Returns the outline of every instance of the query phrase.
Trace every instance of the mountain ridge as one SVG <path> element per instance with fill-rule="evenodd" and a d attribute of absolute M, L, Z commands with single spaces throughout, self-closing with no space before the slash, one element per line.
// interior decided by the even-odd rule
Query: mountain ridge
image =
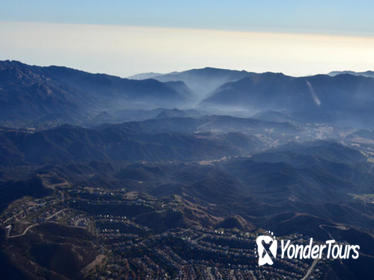
<path fill-rule="evenodd" d="M 47 67 L 33 66 L 14 61 L 0 61 L 0 120 L 4 123 L 10 122 L 16 123 L 49 122 L 70 122 L 86 120 L 103 111 L 113 111 L 128 108 L 156 107 L 161 105 L 165 107 L 173 107 L 184 104 L 188 101 L 190 93 L 188 89 L 182 82 L 164 83 L 154 80 L 131 80 L 103 74 L 93 74 L 65 67 L 51 66 Z"/>

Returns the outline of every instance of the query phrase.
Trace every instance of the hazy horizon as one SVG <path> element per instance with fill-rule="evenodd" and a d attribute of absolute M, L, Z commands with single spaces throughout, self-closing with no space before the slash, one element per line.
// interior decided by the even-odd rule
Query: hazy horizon
<path fill-rule="evenodd" d="M 370 62 L 374 60 L 374 55 L 371 51 L 374 47 L 374 38 L 370 37 L 331 35 L 284 33 L 255 32 L 148 27 L 78 24 L 1 22 L 0 27 L 0 36 L 7 39 L 0 42 L 1 60 L 18 60 L 29 64 L 42 65 L 60 65 L 96 73 L 105 73 L 125 77 L 140 73 L 155 72 L 163 73 L 208 67 L 242 70 L 253 72 L 279 72 L 294 76 L 303 76 L 340 70 L 366 71 L 374 68 Z"/>
<path fill-rule="evenodd" d="M 4 0 L 0 13 L 0 36 L 5 39 L 0 41 L 0 60 L 11 59 L 37 65 L 61 65 L 96 73 L 100 72 L 125 77 L 140 73 L 155 72 L 166 73 L 206 67 L 211 67 L 259 72 L 279 72 L 294 76 L 305 76 L 339 70 L 364 71 L 374 69 L 374 55 L 372 51 L 374 47 L 374 20 L 371 13 L 374 7 L 371 1 L 316 1 L 312 2 L 288 0 L 280 2 L 272 0 L 265 3 L 254 1 L 221 1 L 219 5 L 212 1 L 190 1 L 186 3 L 176 3 L 164 0 L 140 2 L 110 0 L 103 3 L 96 1 L 49 1 L 39 0 L 31 2 Z"/>

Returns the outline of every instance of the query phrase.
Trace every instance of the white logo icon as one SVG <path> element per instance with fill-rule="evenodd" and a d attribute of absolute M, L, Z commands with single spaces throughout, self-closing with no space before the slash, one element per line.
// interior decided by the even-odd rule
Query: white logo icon
<path fill-rule="evenodd" d="M 261 266 L 266 264 L 271 265 L 273 264 L 273 258 L 276 258 L 277 250 L 277 240 L 273 237 L 265 235 L 260 235 L 262 236 L 258 236 L 256 240 L 258 257 L 258 265 Z"/>

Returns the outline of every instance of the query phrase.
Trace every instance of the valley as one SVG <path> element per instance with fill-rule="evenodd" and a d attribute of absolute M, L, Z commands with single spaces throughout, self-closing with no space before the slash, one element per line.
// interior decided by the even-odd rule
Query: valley
<path fill-rule="evenodd" d="M 1 109 L 0 120 L 0 268 L 10 280 L 13 276 L 28 279 L 347 279 L 365 279 L 374 264 L 374 135 L 369 112 L 374 84 L 372 78 L 348 73 L 297 78 L 277 73 L 257 73 L 210 68 L 197 69 L 155 76 L 150 79 L 128 79 L 54 66 L 48 67 L 31 66 L 17 62 L 0 62 Z M 278 240 L 289 240 L 301 244 L 308 244 L 310 237 L 320 244 L 333 237 L 340 245 L 357 244 L 361 247 L 359 259 L 332 260 L 324 258 L 316 260 L 284 259 L 276 258 L 273 265 L 258 266 L 256 237 L 272 231 Z M 312 87 L 320 102 L 313 101 Z"/>

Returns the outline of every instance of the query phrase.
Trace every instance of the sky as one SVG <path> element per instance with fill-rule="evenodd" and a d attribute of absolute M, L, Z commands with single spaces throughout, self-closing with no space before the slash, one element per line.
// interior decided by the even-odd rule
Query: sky
<path fill-rule="evenodd" d="M 62 65 L 93 72 L 98 72 L 124 76 L 145 72 L 169 72 L 209 66 L 258 72 L 273 71 L 298 76 L 329 72 L 333 70 L 349 70 L 361 71 L 374 69 L 374 18 L 374 1 L 358 0 L 354 1 L 342 0 L 319 1 L 289 0 L 277 1 L 273 0 L 253 1 L 247 0 L 197 1 L 193 0 L 187 1 L 128 1 L 110 0 L 104 1 L 36 0 L 32 1 L 2 0 L 0 12 L 0 60 L 10 59 L 38 65 Z"/>

